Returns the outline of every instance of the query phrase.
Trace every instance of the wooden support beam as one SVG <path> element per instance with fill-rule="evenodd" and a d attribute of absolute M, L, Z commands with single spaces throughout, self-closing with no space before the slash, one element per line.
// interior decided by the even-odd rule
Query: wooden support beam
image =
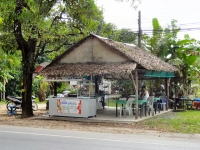
<path fill-rule="evenodd" d="M 135 99 L 136 103 L 135 106 L 136 104 L 135 118 L 136 119 L 138 119 L 138 72 L 136 68 L 135 73 Z"/>
<path fill-rule="evenodd" d="M 113 75 L 112 73 L 111 75 L 113 79 L 116 79 Z"/>
<path fill-rule="evenodd" d="M 134 80 L 134 78 L 132 73 L 131 71 L 130 76 L 131 80 L 134 88 L 136 89 L 136 84 Z"/>
<path fill-rule="evenodd" d="M 166 84 L 165 88 L 166 86 L 166 90 L 165 90 L 167 98 L 166 103 L 166 110 L 168 110 L 169 106 L 169 90 L 170 78 L 167 78 L 165 81 L 165 86 Z"/>
<path fill-rule="evenodd" d="M 138 119 L 138 72 L 136 68 L 135 73 L 135 81 L 132 73 L 131 71 L 130 76 L 132 82 L 135 89 L 135 97 L 136 105 L 135 103 L 136 108 L 135 113 L 135 119 Z"/>
<path fill-rule="evenodd" d="M 57 82 L 54 82 L 54 96 L 57 96 Z"/>
<path fill-rule="evenodd" d="M 119 76 L 123 79 L 127 79 L 125 78 L 121 75 Z"/>

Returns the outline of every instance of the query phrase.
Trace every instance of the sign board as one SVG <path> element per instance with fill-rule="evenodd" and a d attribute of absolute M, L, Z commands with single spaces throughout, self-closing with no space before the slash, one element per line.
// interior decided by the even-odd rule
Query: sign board
<path fill-rule="evenodd" d="M 57 113 L 62 113 L 75 114 L 79 114 L 83 113 L 81 112 L 82 110 L 82 101 L 80 100 L 67 100 L 67 99 L 65 100 L 61 99 L 57 99 Z"/>
<path fill-rule="evenodd" d="M 81 81 L 84 79 L 81 77 L 73 77 L 59 76 L 45 76 L 43 79 L 43 81 L 55 81 L 53 82 L 57 81 L 55 82 L 62 81 Z"/>

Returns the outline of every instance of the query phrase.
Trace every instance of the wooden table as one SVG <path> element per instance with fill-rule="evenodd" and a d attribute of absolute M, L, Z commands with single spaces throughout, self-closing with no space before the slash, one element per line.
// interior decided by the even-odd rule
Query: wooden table
<path fill-rule="evenodd" d="M 178 110 L 176 109 L 177 107 L 182 109 L 184 112 L 186 110 L 185 103 L 186 102 L 192 102 L 192 106 L 194 101 L 194 100 L 187 98 L 176 98 L 175 100 L 174 107 L 174 111 Z M 186 105 L 187 105 L 187 104 L 186 103 Z"/>

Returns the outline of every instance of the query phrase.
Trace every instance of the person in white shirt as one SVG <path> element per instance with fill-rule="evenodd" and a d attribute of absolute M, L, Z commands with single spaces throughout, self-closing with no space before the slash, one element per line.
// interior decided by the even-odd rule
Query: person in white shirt
<path fill-rule="evenodd" d="M 141 93 L 141 97 L 143 100 L 147 100 L 147 99 L 149 96 L 149 94 L 147 90 L 146 91 L 146 86 L 142 86 Z"/>
<path fill-rule="evenodd" d="M 165 92 L 165 88 L 163 84 L 160 85 L 160 90 L 161 92 Z"/>

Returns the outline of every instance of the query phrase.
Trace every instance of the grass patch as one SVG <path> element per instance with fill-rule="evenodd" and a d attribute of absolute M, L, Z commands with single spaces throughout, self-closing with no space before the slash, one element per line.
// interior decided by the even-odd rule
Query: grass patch
<path fill-rule="evenodd" d="M 116 107 L 116 100 L 112 99 L 108 99 L 110 100 L 106 99 L 105 102 L 106 102 L 106 106 L 112 107 Z"/>
<path fill-rule="evenodd" d="M 144 128 L 150 129 L 167 132 L 182 133 L 188 133 L 192 134 L 197 133 L 195 134 L 200 134 L 200 127 L 199 129 L 200 123 L 200 111 L 194 110 L 188 110 L 184 112 L 177 112 L 173 113 L 171 112 L 155 117 L 145 121 L 142 124 Z"/>
<path fill-rule="evenodd" d="M 0 106 L 2 104 L 6 104 L 7 101 L 6 100 L 2 100 L 1 102 L 0 100 Z"/>
<path fill-rule="evenodd" d="M 37 96 L 35 99 L 32 99 L 38 104 L 44 104 L 48 101 L 45 101 L 47 100 L 40 102 Z"/>

